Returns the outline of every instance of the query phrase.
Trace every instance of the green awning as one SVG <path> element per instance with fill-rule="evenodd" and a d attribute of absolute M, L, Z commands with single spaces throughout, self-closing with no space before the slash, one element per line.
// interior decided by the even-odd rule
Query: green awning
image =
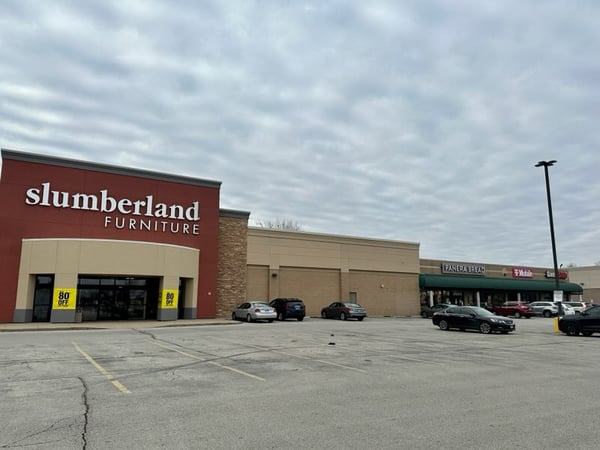
<path fill-rule="evenodd" d="M 420 289 L 436 288 L 459 289 L 488 290 L 537 291 L 553 291 L 555 288 L 555 280 L 540 280 L 505 278 L 498 278 L 467 276 L 432 274 L 421 274 L 419 277 Z M 583 293 L 582 287 L 575 283 L 567 282 L 560 280 L 559 284 L 561 291 L 572 293 Z"/>

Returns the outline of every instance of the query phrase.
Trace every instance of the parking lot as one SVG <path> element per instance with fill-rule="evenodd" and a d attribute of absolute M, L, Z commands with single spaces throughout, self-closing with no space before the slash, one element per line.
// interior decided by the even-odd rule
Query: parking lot
<path fill-rule="evenodd" d="M 553 319 L 537 318 L 516 320 L 517 331 L 508 335 L 439 330 L 426 318 L 368 318 L 362 322 L 307 318 L 302 322 L 293 321 L 186 327 L 0 333 L 1 417 L 0 448 L 112 449 L 117 448 L 290 449 L 428 449 L 432 448 L 529 449 L 598 448 L 600 397 L 598 387 L 600 336 L 568 337 L 554 332 Z"/>

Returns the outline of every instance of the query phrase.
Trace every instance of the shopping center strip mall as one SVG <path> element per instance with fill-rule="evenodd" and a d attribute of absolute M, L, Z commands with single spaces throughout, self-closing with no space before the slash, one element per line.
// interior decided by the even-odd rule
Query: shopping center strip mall
<path fill-rule="evenodd" d="M 318 316 L 322 307 L 337 299 L 361 303 L 372 316 L 418 316 L 421 303 L 448 303 L 491 306 L 509 300 L 529 301 L 554 298 L 555 285 L 554 272 L 548 268 L 420 259 L 418 243 L 248 227 L 249 212 L 220 208 L 220 181 L 216 181 L 3 149 L 0 182 L 0 284 L 4 290 L 0 300 L 0 322 L 69 322 L 111 320 L 168 320 L 229 317 L 234 306 L 248 299 L 269 300 L 278 297 L 298 297 L 304 300 L 308 316 Z M 588 300 L 600 298 L 600 269 L 584 267 L 558 273 L 565 299 Z"/>

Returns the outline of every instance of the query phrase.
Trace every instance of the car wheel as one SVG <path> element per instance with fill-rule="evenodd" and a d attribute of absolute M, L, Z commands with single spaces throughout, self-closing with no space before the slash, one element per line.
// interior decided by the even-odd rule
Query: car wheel
<path fill-rule="evenodd" d="M 251 321 L 252 323 L 252 318 L 250 314 L 248 314 L 246 318 L 246 321 L 250 323 Z"/>
<path fill-rule="evenodd" d="M 492 328 L 490 324 L 486 322 L 482 322 L 480 325 L 479 330 L 480 328 L 481 333 L 485 334 L 489 334 L 492 330 Z"/>
<path fill-rule="evenodd" d="M 422 317 L 424 318 L 428 318 L 428 316 L 427 312 L 423 311 L 421 314 Z"/>
<path fill-rule="evenodd" d="M 441 320 L 438 325 L 440 329 L 445 331 L 449 330 L 449 326 L 447 321 L 445 320 Z"/>
<path fill-rule="evenodd" d="M 543 316 L 547 318 L 549 318 L 551 316 L 551 312 L 547 310 L 543 312 Z"/>
<path fill-rule="evenodd" d="M 518 311 L 516 311 L 514 315 L 515 318 L 519 319 L 521 317 L 521 313 Z"/>
<path fill-rule="evenodd" d="M 590 331 L 582 331 L 582 335 L 588 337 L 592 335 L 594 333 Z"/>
<path fill-rule="evenodd" d="M 363 317 L 358 317 L 357 320 L 359 321 L 361 321 L 365 318 Z"/>
<path fill-rule="evenodd" d="M 277 318 L 279 321 L 283 321 L 285 318 L 283 314 L 284 313 L 279 312 L 281 313 L 278 313 Z"/>
<path fill-rule="evenodd" d="M 566 331 L 565 331 L 568 336 L 577 336 L 579 333 L 577 326 L 575 323 L 569 323 L 566 328 Z"/>
<path fill-rule="evenodd" d="M 339 319 L 342 320 L 346 320 L 346 316 L 344 312 L 341 312 L 339 316 Z"/>
<path fill-rule="evenodd" d="M 326 313 L 323 311 L 321 313 L 321 318 L 326 319 L 327 317 Z"/>
<path fill-rule="evenodd" d="M 232 313 L 232 320 L 237 320 L 236 314 L 234 313 Z"/>
<path fill-rule="evenodd" d="M 304 317 L 305 316 L 300 316 L 302 317 L 298 317 L 297 320 L 297 321 L 301 322 L 299 321 L 303 321 Z"/>

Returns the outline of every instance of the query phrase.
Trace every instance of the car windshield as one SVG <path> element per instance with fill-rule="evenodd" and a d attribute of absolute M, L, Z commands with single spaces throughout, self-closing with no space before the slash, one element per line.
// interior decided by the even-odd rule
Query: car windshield
<path fill-rule="evenodd" d="M 347 307 L 358 308 L 362 307 L 358 304 L 354 303 L 345 303 L 343 304 Z"/>
<path fill-rule="evenodd" d="M 254 301 L 253 306 L 258 307 L 269 307 L 271 306 L 264 302 L 255 302 Z"/>

